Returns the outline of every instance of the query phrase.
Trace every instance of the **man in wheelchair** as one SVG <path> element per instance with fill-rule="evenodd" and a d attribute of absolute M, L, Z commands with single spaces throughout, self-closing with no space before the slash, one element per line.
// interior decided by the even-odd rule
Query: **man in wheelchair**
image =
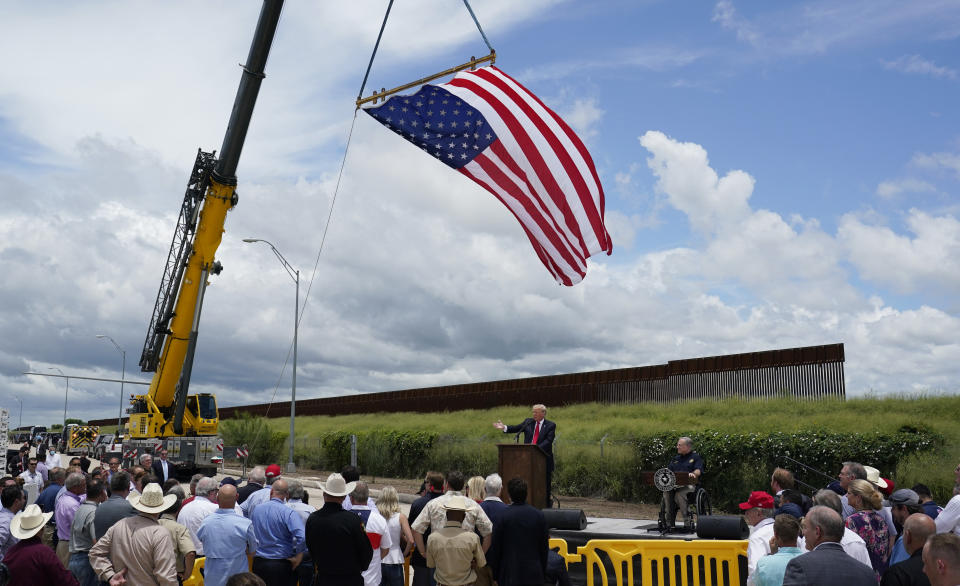
<path fill-rule="evenodd" d="M 677 455 L 673 457 L 668 465 L 669 470 L 675 472 L 685 472 L 690 474 L 689 478 L 692 483 L 677 486 L 674 490 L 663 492 L 663 506 L 666 510 L 666 516 L 667 530 L 675 527 L 677 509 L 683 510 L 685 516 L 692 503 L 690 499 L 696 496 L 696 485 L 704 469 L 704 463 L 702 457 L 694 451 L 692 439 L 688 437 L 680 437 L 677 442 Z"/>

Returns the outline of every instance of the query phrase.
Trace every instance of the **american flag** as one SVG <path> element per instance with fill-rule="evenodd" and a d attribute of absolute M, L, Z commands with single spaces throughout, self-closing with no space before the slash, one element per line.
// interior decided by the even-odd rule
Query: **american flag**
<path fill-rule="evenodd" d="M 586 274 L 586 258 L 601 251 L 612 253 L 612 243 L 604 225 L 604 195 L 595 167 L 584 145 L 566 123 L 529 91 L 497 68 L 493 66 L 459 73 L 447 84 L 424 86 L 414 94 L 392 97 L 380 106 L 365 109 L 368 114 L 427 153 L 481 185 L 507 206 L 521 224 L 540 259 L 558 282 L 569 286 L 580 282 Z"/>

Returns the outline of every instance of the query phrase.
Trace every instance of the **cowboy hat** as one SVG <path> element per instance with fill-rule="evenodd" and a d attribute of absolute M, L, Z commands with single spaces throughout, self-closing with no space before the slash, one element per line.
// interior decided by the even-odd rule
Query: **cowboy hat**
<path fill-rule="evenodd" d="M 35 504 L 31 504 L 23 511 L 13 517 L 10 523 L 10 532 L 13 537 L 22 540 L 29 539 L 38 533 L 51 518 L 54 513 L 43 513 L 39 506 Z"/>
<path fill-rule="evenodd" d="M 335 497 L 343 497 L 353 492 L 357 483 L 355 482 L 346 483 L 342 475 L 337 473 L 331 473 L 328 477 L 322 488 L 324 493 Z"/>
<path fill-rule="evenodd" d="M 444 504 L 443 508 L 448 511 L 466 511 L 468 507 L 467 499 L 465 497 L 458 495 L 451 495 Z"/>
<path fill-rule="evenodd" d="M 867 473 L 867 480 L 876 486 L 882 489 L 887 487 L 886 481 L 882 478 L 880 476 L 879 470 L 873 467 L 869 466 L 864 466 L 864 468 Z"/>
<path fill-rule="evenodd" d="M 150 483 L 144 488 L 142 493 L 138 495 L 132 495 L 128 499 L 132 507 L 142 512 L 149 513 L 162 513 L 172 505 L 177 499 L 176 495 L 172 494 L 164 496 L 162 489 L 158 483 Z"/>

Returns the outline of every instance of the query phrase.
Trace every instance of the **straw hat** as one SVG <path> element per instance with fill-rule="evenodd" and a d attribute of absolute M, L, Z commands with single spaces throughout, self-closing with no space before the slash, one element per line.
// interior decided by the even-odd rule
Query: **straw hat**
<path fill-rule="evenodd" d="M 882 478 L 880 476 L 879 470 L 873 467 L 869 466 L 864 466 L 864 468 L 867 473 L 867 480 L 876 486 L 882 489 L 887 487 L 887 482 Z"/>
<path fill-rule="evenodd" d="M 54 513 L 43 513 L 39 506 L 35 504 L 31 504 L 23 511 L 13 517 L 10 523 L 10 532 L 13 537 L 22 540 L 29 539 L 38 533 L 51 518 Z"/>
<path fill-rule="evenodd" d="M 443 507 L 446 511 L 466 511 L 468 506 L 467 498 L 459 495 L 454 495 L 449 497 Z"/>
<path fill-rule="evenodd" d="M 357 483 L 355 482 L 346 483 L 342 475 L 337 473 L 331 473 L 328 477 L 322 488 L 324 493 L 335 497 L 339 497 L 346 496 L 354 491 Z"/>
<path fill-rule="evenodd" d="M 132 496 L 128 499 L 132 507 L 142 512 L 149 513 L 161 513 L 170 507 L 176 500 L 176 495 L 172 494 L 164 496 L 162 489 L 158 483 L 149 483 L 143 490 L 142 494 Z"/>

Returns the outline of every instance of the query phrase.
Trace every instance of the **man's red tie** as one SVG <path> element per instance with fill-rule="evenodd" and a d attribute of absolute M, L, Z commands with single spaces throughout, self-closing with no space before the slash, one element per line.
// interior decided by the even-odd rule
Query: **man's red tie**
<path fill-rule="evenodd" d="M 533 436 L 532 442 L 533 444 L 537 444 L 539 433 L 541 423 L 537 422 L 535 429 L 535 432 Z"/>

